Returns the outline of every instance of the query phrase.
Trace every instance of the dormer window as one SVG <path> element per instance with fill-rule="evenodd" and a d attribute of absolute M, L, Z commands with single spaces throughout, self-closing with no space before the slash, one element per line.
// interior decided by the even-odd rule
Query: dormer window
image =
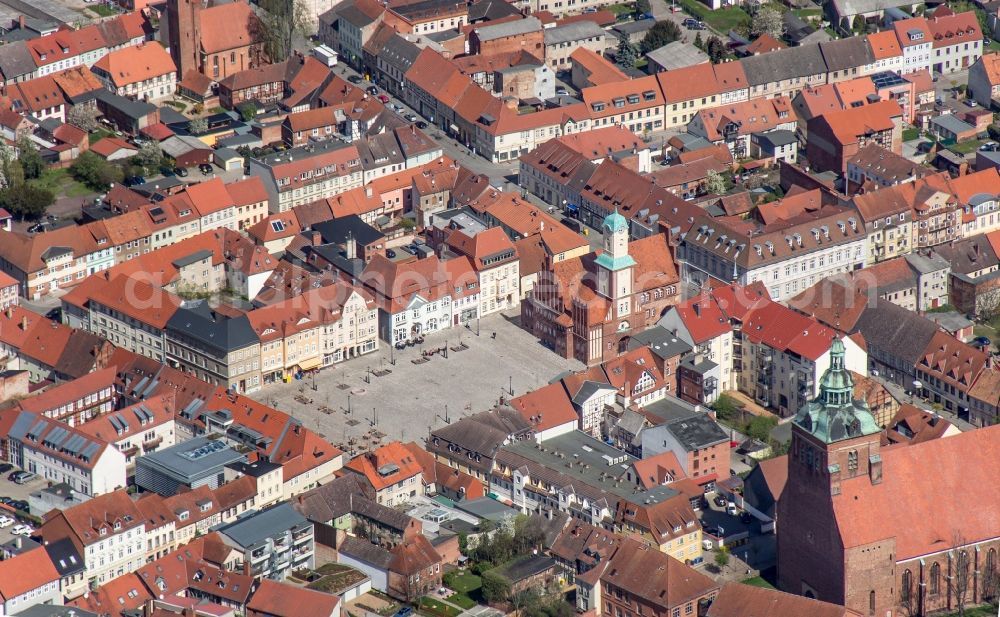
<path fill-rule="evenodd" d="M 102 536 L 108 535 L 107 534 L 107 528 L 105 527 L 101 527 L 99 531 L 99 535 Z"/>
<path fill-rule="evenodd" d="M 114 529 L 115 531 L 119 531 L 121 528 L 121 523 L 116 521 L 114 525 Z"/>

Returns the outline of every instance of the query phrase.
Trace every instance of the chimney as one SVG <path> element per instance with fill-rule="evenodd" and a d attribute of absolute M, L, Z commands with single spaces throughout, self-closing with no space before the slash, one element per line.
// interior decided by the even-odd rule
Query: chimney
<path fill-rule="evenodd" d="M 345 250 L 347 259 L 355 259 L 357 256 L 357 245 L 356 241 L 350 233 L 346 241 Z"/>
<path fill-rule="evenodd" d="M 19 29 L 25 29 L 26 25 L 25 24 L 25 18 L 23 14 L 18 15 L 18 21 Z"/>
<path fill-rule="evenodd" d="M 322 244 L 322 237 L 320 232 L 315 230 L 311 232 L 311 242 L 312 246 L 318 246 Z"/>
<path fill-rule="evenodd" d="M 20 549 L 22 548 L 22 538 L 19 536 L 14 539 L 15 548 Z"/>
<path fill-rule="evenodd" d="M 698 303 L 694 303 L 692 306 L 694 312 L 696 316 L 700 316 L 700 306 Z"/>
<path fill-rule="evenodd" d="M 21 323 L 21 329 L 25 331 L 27 330 L 28 324 L 28 317 L 26 316 L 22 316 Z"/>

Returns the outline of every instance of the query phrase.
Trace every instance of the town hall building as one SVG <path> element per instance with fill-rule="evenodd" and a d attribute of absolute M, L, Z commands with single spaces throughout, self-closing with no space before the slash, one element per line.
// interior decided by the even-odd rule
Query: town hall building
<path fill-rule="evenodd" d="M 595 365 L 625 354 L 631 336 L 652 327 L 665 311 L 678 301 L 679 276 L 665 237 L 661 234 L 629 242 L 629 224 L 627 219 L 616 211 L 606 217 L 602 225 L 603 249 L 580 257 L 545 264 L 527 300 L 522 303 L 522 324 L 547 346 L 566 358 L 575 358 L 588 365 Z"/>

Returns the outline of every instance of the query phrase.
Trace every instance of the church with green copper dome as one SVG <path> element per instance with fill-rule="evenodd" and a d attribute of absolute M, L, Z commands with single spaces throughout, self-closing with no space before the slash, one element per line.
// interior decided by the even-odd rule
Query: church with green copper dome
<path fill-rule="evenodd" d="M 829 369 L 822 376 L 819 386 L 819 395 L 799 411 L 794 420 L 794 424 L 817 439 L 828 444 L 847 439 L 879 433 L 881 429 L 864 401 L 854 399 L 854 384 L 852 376 L 845 366 L 845 347 L 842 339 L 838 338 L 832 342 L 830 350 L 831 362 Z"/>

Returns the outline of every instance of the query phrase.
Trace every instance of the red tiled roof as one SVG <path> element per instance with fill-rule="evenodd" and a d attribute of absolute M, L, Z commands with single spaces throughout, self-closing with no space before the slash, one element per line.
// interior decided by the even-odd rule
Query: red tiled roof
<path fill-rule="evenodd" d="M 238 1 L 210 7 L 202 10 L 200 14 L 201 38 L 201 47 L 204 54 L 213 54 L 228 51 L 251 45 L 255 41 L 252 23 L 257 18 L 247 2 Z"/>
<path fill-rule="evenodd" d="M 575 424 L 578 420 L 578 416 L 561 382 L 556 382 L 510 400 L 510 406 L 519 412 L 525 420 L 532 424 L 533 430 L 540 432 L 569 423 Z"/>
<path fill-rule="evenodd" d="M 329 617 L 337 612 L 336 608 L 340 601 L 339 596 L 268 579 L 263 579 L 247 606 L 248 617 Z"/>
<path fill-rule="evenodd" d="M 385 489 L 422 473 L 421 467 L 410 451 L 397 441 L 382 446 L 371 452 L 357 456 L 344 466 L 345 468 L 365 476 L 369 483 L 378 491 Z"/>
<path fill-rule="evenodd" d="M 4 560 L 0 562 L 0 601 L 6 602 L 51 583 L 59 581 L 60 576 L 44 548 L 38 547 L 31 550 Z"/>
<path fill-rule="evenodd" d="M 172 59 L 163 46 L 156 43 L 148 43 L 137 46 L 132 46 L 110 52 L 95 63 L 94 67 L 104 72 L 115 86 L 120 88 L 129 84 L 138 83 L 176 72 L 176 68 Z"/>

